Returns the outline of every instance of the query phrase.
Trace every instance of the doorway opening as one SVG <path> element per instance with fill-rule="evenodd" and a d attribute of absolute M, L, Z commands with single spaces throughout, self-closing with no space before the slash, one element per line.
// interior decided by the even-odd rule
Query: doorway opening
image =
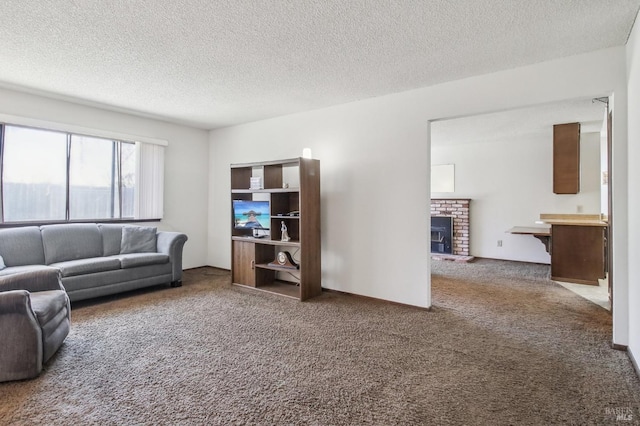
<path fill-rule="evenodd" d="M 432 174 L 434 166 L 451 165 L 455 172 L 452 192 L 431 191 L 431 198 L 443 199 L 466 198 L 470 200 L 469 237 L 470 254 L 478 258 L 498 259 L 544 265 L 550 265 L 551 257 L 540 240 L 530 236 L 513 234 L 506 232 L 516 226 L 540 226 L 540 215 L 545 213 L 584 214 L 601 215 L 611 221 L 610 171 L 611 167 L 611 118 L 606 97 L 593 98 L 589 97 L 472 116 L 431 121 L 430 128 Z M 580 122 L 580 158 L 581 178 L 579 194 L 570 195 L 553 194 L 553 125 Z M 610 299 L 613 288 L 611 277 L 611 242 L 609 233 L 606 255 L 610 281 L 602 286 L 589 286 L 590 292 L 603 289 L 607 307 L 611 306 Z"/>

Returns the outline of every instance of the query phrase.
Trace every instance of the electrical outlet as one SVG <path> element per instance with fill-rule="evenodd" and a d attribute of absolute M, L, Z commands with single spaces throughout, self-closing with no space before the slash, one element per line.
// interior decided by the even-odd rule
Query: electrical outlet
<path fill-rule="evenodd" d="M 504 246 L 503 245 L 503 241 L 502 240 L 498 240 L 497 242 L 497 246 L 500 247 Z"/>

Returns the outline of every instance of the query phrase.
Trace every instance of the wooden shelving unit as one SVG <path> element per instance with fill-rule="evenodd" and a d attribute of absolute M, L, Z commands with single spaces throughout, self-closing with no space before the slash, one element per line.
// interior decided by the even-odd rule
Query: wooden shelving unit
<path fill-rule="evenodd" d="M 233 206 L 233 200 L 262 201 L 269 201 L 269 236 L 253 237 L 253 229 L 240 229 L 235 226 L 236 220 L 232 210 L 232 284 L 253 288 L 294 298 L 302 301 L 321 294 L 320 200 L 320 167 L 319 160 L 299 158 L 285 160 L 231 165 L 231 197 Z M 272 265 L 281 251 L 288 251 L 298 265 L 297 269 Z M 260 189 L 250 189 L 250 182 L 252 178 L 261 177 L 263 185 Z M 281 223 L 285 222 L 290 241 L 282 241 Z"/>

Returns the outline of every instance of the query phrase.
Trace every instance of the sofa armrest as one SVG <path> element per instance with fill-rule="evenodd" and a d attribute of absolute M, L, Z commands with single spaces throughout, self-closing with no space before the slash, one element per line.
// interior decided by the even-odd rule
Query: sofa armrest
<path fill-rule="evenodd" d="M 35 317 L 30 304 L 30 295 L 28 291 L 24 290 L 12 290 L 0 292 L 0 314 L 22 314 Z"/>
<path fill-rule="evenodd" d="M 17 273 L 9 275 L 0 276 L 0 292 L 3 292 L 11 290 L 26 290 L 29 292 L 33 292 L 53 290 L 64 290 L 60 277 L 60 272 L 55 269 L 49 269 L 45 270 L 41 270 Z"/>
<path fill-rule="evenodd" d="M 180 282 L 182 277 L 182 254 L 184 245 L 188 238 L 186 234 L 177 232 L 163 231 L 159 231 L 157 234 L 157 252 L 169 255 L 172 266 L 172 282 Z"/>
<path fill-rule="evenodd" d="M 0 382 L 12 380 L 18 380 L 37 376 L 42 371 L 43 353 L 43 339 L 42 332 L 35 314 L 32 310 L 29 291 L 24 290 L 0 291 L 0 334 L 2 338 L 2 345 L 0 349 Z"/>

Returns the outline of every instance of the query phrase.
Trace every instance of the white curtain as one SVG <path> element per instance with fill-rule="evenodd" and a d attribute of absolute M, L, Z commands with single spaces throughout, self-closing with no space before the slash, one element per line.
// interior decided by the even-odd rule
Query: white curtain
<path fill-rule="evenodd" d="M 161 219 L 163 215 L 164 173 L 164 151 L 165 147 L 156 144 L 136 142 L 136 152 L 137 164 L 136 175 L 137 179 L 134 212 L 136 219 Z"/>

